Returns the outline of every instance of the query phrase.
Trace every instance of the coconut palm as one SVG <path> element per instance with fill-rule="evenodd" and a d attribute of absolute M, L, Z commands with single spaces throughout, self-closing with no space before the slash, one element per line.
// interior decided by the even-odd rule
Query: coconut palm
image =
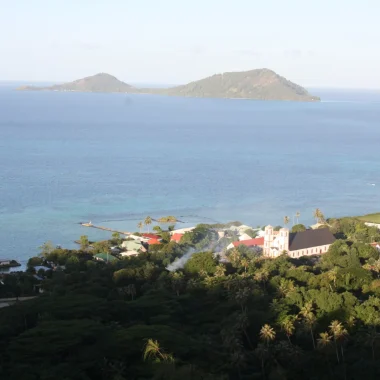
<path fill-rule="evenodd" d="M 286 335 L 288 339 L 290 344 L 292 344 L 290 338 L 294 333 L 295 329 L 294 322 L 295 324 L 296 316 L 288 316 L 282 321 L 281 326 Z"/>
<path fill-rule="evenodd" d="M 309 313 L 313 313 L 314 311 L 313 305 L 312 302 L 308 302 L 304 304 L 304 305 L 300 310 L 299 314 L 303 317 L 307 316 Z"/>
<path fill-rule="evenodd" d="M 331 342 L 332 336 L 329 335 L 328 332 L 324 332 L 319 334 L 320 338 L 318 338 L 317 342 L 318 348 L 325 348 L 331 345 Z"/>
<path fill-rule="evenodd" d="M 242 258 L 240 262 L 240 264 L 243 268 L 244 266 L 245 274 L 247 271 L 248 266 L 249 268 L 249 262 L 247 258 Z"/>
<path fill-rule="evenodd" d="M 275 331 L 274 330 L 270 325 L 266 324 L 261 328 L 260 333 L 260 339 L 268 345 L 269 345 L 269 343 L 275 339 L 276 335 Z"/>
<path fill-rule="evenodd" d="M 314 332 L 314 328 L 316 324 L 316 318 L 314 314 L 313 313 L 309 313 L 304 317 L 304 321 L 305 325 L 310 331 L 311 336 L 314 349 L 315 349 L 316 345 L 315 346 Z"/>
<path fill-rule="evenodd" d="M 225 273 L 226 268 L 225 267 L 223 264 L 219 264 L 216 268 L 214 275 L 216 277 L 223 277 Z"/>
<path fill-rule="evenodd" d="M 281 278 L 278 290 L 279 295 L 283 297 L 287 297 L 291 292 L 295 291 L 295 288 L 294 281 L 290 279 Z"/>
<path fill-rule="evenodd" d="M 158 340 L 149 339 L 148 340 L 144 348 L 144 351 L 143 356 L 144 360 L 151 359 L 157 362 L 161 362 L 161 361 L 169 363 L 175 362 L 172 354 L 168 354 L 164 352 L 164 351 L 160 346 Z"/>
<path fill-rule="evenodd" d="M 171 280 L 171 284 L 172 288 L 176 293 L 178 297 L 179 295 L 184 283 L 183 273 L 179 272 L 171 272 L 170 274 Z"/>
<path fill-rule="evenodd" d="M 285 226 L 289 224 L 290 220 L 291 219 L 287 216 L 285 216 L 284 219 L 284 224 Z"/>
<path fill-rule="evenodd" d="M 247 328 L 249 327 L 249 321 L 248 316 L 246 311 L 244 311 L 242 312 L 237 314 L 236 319 L 236 328 L 243 332 L 251 348 L 252 350 L 253 348 L 253 346 L 251 341 L 247 332 Z"/>
<path fill-rule="evenodd" d="M 130 296 L 131 296 L 132 302 L 134 299 L 135 294 L 136 296 L 136 289 L 134 284 L 129 284 L 126 288 L 126 294 Z"/>
<path fill-rule="evenodd" d="M 241 254 L 237 248 L 234 248 L 230 254 L 229 257 L 231 262 L 235 267 L 239 263 Z"/>
<path fill-rule="evenodd" d="M 356 326 L 356 321 L 355 317 L 351 315 L 352 316 L 349 316 L 346 322 L 348 328 L 351 329 Z"/>
<path fill-rule="evenodd" d="M 142 231 L 144 224 L 141 220 L 137 225 L 138 230 L 139 228 L 140 233 L 142 233 Z"/>
<path fill-rule="evenodd" d="M 252 293 L 250 288 L 246 287 L 245 287 L 241 289 L 238 289 L 234 295 L 234 296 L 236 303 L 240 305 L 240 306 L 243 313 L 246 309 L 246 307 L 248 300 Z"/>
<path fill-rule="evenodd" d="M 370 326 L 365 332 L 365 344 L 371 346 L 372 354 L 372 358 L 374 362 L 375 360 L 375 345 L 376 341 L 380 340 L 380 335 L 377 331 L 375 326 Z"/>
<path fill-rule="evenodd" d="M 149 227 L 152 223 L 152 218 L 149 216 L 147 216 L 144 221 L 144 223 L 148 228 L 148 232 L 150 231 Z"/>
<path fill-rule="evenodd" d="M 299 211 L 297 211 L 295 215 L 297 223 L 298 225 L 299 223 L 299 218 L 301 215 Z"/>
<path fill-rule="evenodd" d="M 263 284 L 264 289 L 265 289 L 265 285 L 268 280 L 269 276 L 269 272 L 265 269 L 260 269 L 262 270 L 258 270 L 254 275 L 254 279 L 259 282 L 262 282 Z"/>
<path fill-rule="evenodd" d="M 316 208 L 313 213 L 314 218 L 315 218 L 317 223 L 323 223 L 325 220 L 324 216 L 320 209 L 318 208 Z"/>
<path fill-rule="evenodd" d="M 329 281 L 333 283 L 335 289 L 336 287 L 336 282 L 338 275 L 338 269 L 336 266 L 329 271 L 328 270 L 327 274 Z"/>
<path fill-rule="evenodd" d="M 340 362 L 339 354 L 338 350 L 338 346 L 339 342 L 342 342 L 344 338 L 348 335 L 347 331 L 342 324 L 342 323 L 337 320 L 333 320 L 335 321 L 332 321 L 329 327 L 331 333 L 334 339 L 335 346 L 336 350 L 337 360 L 339 364 Z M 344 359 L 344 354 L 343 347 L 341 344 L 341 350 L 343 361 Z"/>
<path fill-rule="evenodd" d="M 262 376 L 264 380 L 266 378 L 265 371 L 265 361 L 269 356 L 269 351 L 268 347 L 264 344 L 260 342 L 254 352 L 256 356 L 258 356 L 259 357 L 261 361 L 261 364 Z"/>
<path fill-rule="evenodd" d="M 313 346 L 315 349 L 314 329 L 314 328 L 316 324 L 316 318 L 314 314 L 314 310 L 312 302 L 307 302 L 301 309 L 299 313 L 302 316 L 305 327 L 309 330 L 311 335 Z"/>

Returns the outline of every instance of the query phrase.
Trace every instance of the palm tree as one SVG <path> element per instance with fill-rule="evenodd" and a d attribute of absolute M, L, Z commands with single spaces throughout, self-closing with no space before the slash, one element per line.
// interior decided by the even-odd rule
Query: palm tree
<path fill-rule="evenodd" d="M 315 349 L 315 342 L 314 335 L 313 331 L 316 324 L 316 318 L 314 314 L 314 310 L 312 302 L 307 302 L 301 309 L 299 313 L 303 318 L 304 324 L 306 328 L 310 330 L 310 332 L 314 349 Z"/>
<path fill-rule="evenodd" d="M 275 331 L 274 330 L 270 325 L 266 324 L 261 328 L 260 333 L 260 339 L 266 343 L 267 345 L 268 346 L 270 342 L 274 340 L 276 335 Z"/>
<path fill-rule="evenodd" d="M 329 271 L 328 270 L 327 274 L 329 281 L 333 282 L 334 288 L 336 288 L 336 282 L 338 275 L 338 269 L 336 266 Z"/>
<path fill-rule="evenodd" d="M 328 332 L 322 332 L 324 333 L 320 333 L 320 339 L 319 337 L 317 341 L 318 347 L 319 348 L 325 348 L 331 345 L 331 342 L 332 336 L 329 335 Z"/>
<path fill-rule="evenodd" d="M 352 316 L 349 316 L 346 322 L 348 328 L 351 329 L 356 326 L 356 321 L 355 317 L 351 315 Z"/>
<path fill-rule="evenodd" d="M 299 223 L 299 218 L 301 215 L 299 211 L 297 211 L 295 215 L 297 223 L 298 225 Z"/>
<path fill-rule="evenodd" d="M 255 354 L 261 359 L 261 363 L 262 375 L 263 379 L 265 380 L 265 359 L 269 356 L 269 352 L 268 348 L 265 344 L 261 343 L 260 342 L 255 350 Z"/>
<path fill-rule="evenodd" d="M 135 294 L 136 296 L 136 289 L 134 284 L 129 284 L 126 288 L 126 294 L 130 296 L 131 296 L 132 302 L 134 299 Z"/>
<path fill-rule="evenodd" d="M 294 281 L 290 279 L 281 278 L 278 290 L 279 295 L 283 297 L 287 297 L 289 293 L 293 292 L 295 290 Z"/>
<path fill-rule="evenodd" d="M 89 241 L 88 237 L 87 235 L 83 235 L 81 236 L 80 237 L 80 246 L 81 250 L 85 250 L 84 251 L 88 249 L 90 244 Z"/>
<path fill-rule="evenodd" d="M 375 360 L 375 345 L 376 341 L 380 339 L 380 335 L 377 331 L 375 326 L 370 326 L 366 332 L 365 333 L 366 337 L 365 342 L 366 344 L 371 346 L 372 354 L 372 358 L 374 362 Z"/>
<path fill-rule="evenodd" d="M 294 323 L 296 319 L 296 316 L 288 316 L 282 321 L 281 326 L 287 336 L 288 339 L 290 344 L 292 344 L 290 338 L 294 333 L 295 329 Z"/>
<path fill-rule="evenodd" d="M 249 262 L 247 258 L 242 258 L 240 262 L 240 264 L 243 268 L 244 266 L 245 274 L 247 271 L 248 266 L 249 268 Z"/>
<path fill-rule="evenodd" d="M 168 354 L 164 352 L 164 351 L 160 346 L 158 341 L 156 340 L 148 339 L 148 340 L 144 348 L 144 351 L 143 356 L 144 360 L 151 359 L 157 362 L 161 362 L 161 361 L 165 362 L 170 363 L 174 362 L 174 358 L 172 354 Z"/>
<path fill-rule="evenodd" d="M 331 333 L 334 339 L 335 346 L 336 350 L 337 360 L 339 364 L 340 362 L 339 354 L 338 349 L 338 345 L 339 341 L 342 341 L 348 334 L 347 330 L 346 330 L 342 324 L 342 323 L 337 320 L 333 320 L 335 321 L 332 321 L 329 327 Z M 344 356 L 343 347 L 341 344 L 342 359 L 344 360 Z"/>
<path fill-rule="evenodd" d="M 305 325 L 310 331 L 311 336 L 314 349 L 315 349 L 316 345 L 315 346 L 314 332 L 315 331 L 313 331 L 316 324 L 316 318 L 314 314 L 312 313 L 310 313 L 305 316 L 304 321 Z"/>
<path fill-rule="evenodd" d="M 147 216 L 144 221 L 144 223 L 148 228 L 148 232 L 150 231 L 149 226 L 150 225 L 152 224 L 152 218 L 149 216 Z"/>
<path fill-rule="evenodd" d="M 225 273 L 226 268 L 225 267 L 223 264 L 219 264 L 216 268 L 214 275 L 216 277 L 223 277 Z"/>
<path fill-rule="evenodd" d="M 253 346 L 251 341 L 247 332 L 247 329 L 249 325 L 249 321 L 248 316 L 246 311 L 244 311 L 242 312 L 237 314 L 236 323 L 236 328 L 237 328 L 243 332 L 251 348 L 252 350 L 253 348 Z"/>
<path fill-rule="evenodd" d="M 176 292 L 177 296 L 179 296 L 180 292 L 180 291 L 182 288 L 184 280 L 183 275 L 183 273 L 179 272 L 172 272 L 170 273 L 172 289 Z"/>
<path fill-rule="evenodd" d="M 284 219 L 284 225 L 287 226 L 285 225 L 289 224 L 290 220 L 291 219 L 287 216 L 285 216 Z"/>
<path fill-rule="evenodd" d="M 314 218 L 315 218 L 317 223 L 323 223 L 325 220 L 324 216 L 320 209 L 318 208 L 316 208 L 313 213 Z"/>
<path fill-rule="evenodd" d="M 252 292 L 250 288 L 246 287 L 237 290 L 234 296 L 236 303 L 240 305 L 242 311 L 243 313 L 246 309 L 246 305 L 250 296 Z"/>
<path fill-rule="evenodd" d="M 300 310 L 299 314 L 304 317 L 308 315 L 309 313 L 313 313 L 314 311 L 313 305 L 312 302 L 307 302 Z"/>
<path fill-rule="evenodd" d="M 241 257 L 239 250 L 235 247 L 232 251 L 229 256 L 231 263 L 236 267 L 240 260 L 240 255 Z"/>
<path fill-rule="evenodd" d="M 137 225 L 137 226 L 139 230 L 141 234 L 142 232 L 142 231 L 144 224 L 141 220 Z"/>
<path fill-rule="evenodd" d="M 264 289 L 265 289 L 265 285 L 268 280 L 269 276 L 269 272 L 265 269 L 261 269 L 256 272 L 254 276 L 254 279 L 259 282 L 262 282 L 263 284 Z"/>
<path fill-rule="evenodd" d="M 161 234 L 163 231 L 161 227 L 157 225 L 153 227 L 153 232 L 154 230 L 157 234 Z"/>

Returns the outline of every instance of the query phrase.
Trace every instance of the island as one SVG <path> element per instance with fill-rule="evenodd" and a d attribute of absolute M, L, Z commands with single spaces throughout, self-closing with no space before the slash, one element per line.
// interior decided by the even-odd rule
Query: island
<path fill-rule="evenodd" d="M 25 86 L 20 87 L 16 90 L 27 91 L 59 91 L 82 92 L 100 92 L 107 93 L 111 92 L 116 93 L 125 93 L 139 91 L 132 86 L 131 86 L 119 80 L 115 77 L 111 75 L 104 73 L 100 73 L 95 75 L 76 80 L 75 81 L 62 84 L 59 84 L 47 87 Z"/>
<path fill-rule="evenodd" d="M 22 86 L 17 90 L 26 91 L 63 91 L 117 93 L 152 94 L 183 97 L 210 98 L 248 99 L 257 100 L 300 101 L 314 102 L 321 101 L 319 97 L 311 95 L 306 89 L 290 81 L 271 70 L 264 68 L 241 72 L 230 72 L 218 74 L 196 81 L 184 85 L 167 88 L 137 88 L 119 80 L 115 77 L 105 73 L 101 73 L 71 82 L 55 85 L 48 87 Z"/>

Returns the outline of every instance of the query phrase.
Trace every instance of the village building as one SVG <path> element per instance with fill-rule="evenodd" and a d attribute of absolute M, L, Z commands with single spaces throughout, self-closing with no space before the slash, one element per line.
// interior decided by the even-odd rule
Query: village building
<path fill-rule="evenodd" d="M 303 256 L 307 256 L 326 253 L 332 243 L 336 240 L 334 236 L 328 228 L 316 229 L 309 229 L 305 231 L 293 233 L 290 233 L 288 228 L 281 228 L 276 235 L 272 226 L 269 225 L 265 228 L 263 254 L 265 256 L 274 258 L 279 256 L 285 252 L 292 258 L 297 258 Z"/>
<path fill-rule="evenodd" d="M 264 237 L 261 237 L 257 238 L 251 238 L 247 240 L 241 240 L 230 243 L 227 247 L 227 249 L 230 249 L 235 248 L 241 245 L 244 245 L 251 248 L 257 248 L 257 250 L 262 250 L 262 249 L 264 245 Z"/>
<path fill-rule="evenodd" d="M 104 262 L 108 263 L 113 262 L 118 260 L 118 259 L 110 254 L 106 253 L 98 253 L 100 254 L 95 254 L 94 257 L 95 260 Z"/>
<path fill-rule="evenodd" d="M 243 232 L 243 234 L 242 232 L 239 236 L 239 240 L 242 241 L 246 240 L 250 240 L 253 238 L 247 234 Z"/>
<path fill-rule="evenodd" d="M 149 246 L 152 245 L 161 244 L 161 241 L 158 239 L 153 238 L 149 240 L 148 239 L 147 243 Z"/>
<path fill-rule="evenodd" d="M 173 233 L 173 235 L 172 235 L 170 240 L 173 241 L 177 242 L 178 243 L 180 242 L 184 234 L 180 233 Z"/>
<path fill-rule="evenodd" d="M 139 252 L 137 251 L 131 250 L 133 251 L 125 251 L 120 253 L 120 256 L 124 257 L 128 257 L 135 256 L 139 255 Z"/>
<path fill-rule="evenodd" d="M 141 234 L 143 238 L 148 239 L 154 239 L 159 240 L 160 238 L 160 236 L 156 234 L 152 233 L 143 233 Z"/>
<path fill-rule="evenodd" d="M 138 251 L 140 250 L 147 251 L 141 243 L 141 241 L 133 240 L 125 240 L 121 245 L 121 247 L 127 251 Z"/>
<path fill-rule="evenodd" d="M 182 235 L 187 232 L 190 232 L 196 228 L 194 227 L 184 227 L 186 228 L 177 229 L 172 231 L 171 234 L 176 234 L 174 233 L 182 234 Z"/>

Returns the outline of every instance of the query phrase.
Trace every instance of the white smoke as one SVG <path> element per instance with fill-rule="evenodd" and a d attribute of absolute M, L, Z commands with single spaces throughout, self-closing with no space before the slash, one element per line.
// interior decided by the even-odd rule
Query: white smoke
<path fill-rule="evenodd" d="M 184 266 L 186 263 L 196 251 L 194 248 L 190 248 L 188 252 L 181 257 L 176 259 L 175 261 L 167 266 L 166 269 L 172 272 L 184 267 Z"/>

